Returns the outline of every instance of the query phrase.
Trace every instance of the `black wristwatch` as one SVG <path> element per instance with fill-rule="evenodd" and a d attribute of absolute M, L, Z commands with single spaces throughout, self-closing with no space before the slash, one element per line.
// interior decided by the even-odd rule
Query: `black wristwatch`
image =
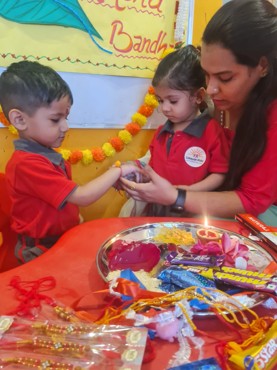
<path fill-rule="evenodd" d="M 186 190 L 177 188 L 178 192 L 177 198 L 174 204 L 171 205 L 170 210 L 174 212 L 180 213 L 184 212 L 185 208 L 184 205 L 186 198 Z"/>

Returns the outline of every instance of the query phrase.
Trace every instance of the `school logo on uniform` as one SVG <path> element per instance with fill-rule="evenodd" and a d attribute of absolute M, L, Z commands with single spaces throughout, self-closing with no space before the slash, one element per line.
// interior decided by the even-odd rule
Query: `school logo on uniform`
<path fill-rule="evenodd" d="M 205 163 L 206 159 L 206 154 L 204 150 L 202 148 L 194 146 L 195 147 L 191 147 L 185 152 L 184 159 L 187 164 L 192 167 L 199 167 L 203 165 Z"/>

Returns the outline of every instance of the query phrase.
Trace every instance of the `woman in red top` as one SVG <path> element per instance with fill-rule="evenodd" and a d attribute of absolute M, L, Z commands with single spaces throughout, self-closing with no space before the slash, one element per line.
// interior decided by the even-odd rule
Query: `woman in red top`
<path fill-rule="evenodd" d="M 124 189 L 135 199 L 167 205 L 172 205 L 173 209 L 182 209 L 197 214 L 203 213 L 219 217 L 233 217 L 237 213 L 247 212 L 259 217 L 266 223 L 277 226 L 277 89 L 277 9 L 267 0 L 234 0 L 227 3 L 219 9 L 207 25 L 203 35 L 203 42 L 201 54 L 201 64 L 206 73 L 207 91 L 211 97 L 217 110 L 224 111 L 228 114 L 230 123 L 229 136 L 232 144 L 229 170 L 221 190 L 216 192 L 194 192 L 176 188 L 167 181 L 158 175 L 150 168 L 145 168 L 151 181 L 145 184 L 135 184 L 125 179 L 122 180 Z"/>

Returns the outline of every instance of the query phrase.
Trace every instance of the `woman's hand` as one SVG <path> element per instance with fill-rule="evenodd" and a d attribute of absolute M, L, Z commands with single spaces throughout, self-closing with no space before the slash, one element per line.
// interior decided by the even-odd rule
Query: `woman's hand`
<path fill-rule="evenodd" d="M 177 189 L 169 182 L 163 178 L 158 175 L 150 166 L 146 166 L 143 171 L 144 175 L 149 178 L 149 182 L 145 183 L 138 183 L 122 178 L 120 180 L 122 187 L 133 199 L 145 201 L 151 203 L 156 203 L 164 205 L 171 205 L 175 203 L 178 193 Z"/>

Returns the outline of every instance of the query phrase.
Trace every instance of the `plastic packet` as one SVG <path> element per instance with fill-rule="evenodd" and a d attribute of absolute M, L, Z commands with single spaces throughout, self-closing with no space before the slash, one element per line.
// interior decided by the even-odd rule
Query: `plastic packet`
<path fill-rule="evenodd" d="M 201 255 L 189 253 L 185 251 L 180 252 L 172 251 L 166 258 L 166 262 L 167 262 L 171 265 L 179 265 L 198 266 L 202 266 L 213 267 L 220 266 L 222 265 L 224 261 L 225 255 Z"/>
<path fill-rule="evenodd" d="M 95 364 L 92 362 L 79 359 L 66 358 L 62 358 L 59 356 L 44 355 L 35 353 L 29 353 L 22 351 L 13 352 L 11 351 L 3 351 L 1 348 L 0 353 L 0 369 L 32 369 L 71 370 L 84 370 L 93 368 Z M 104 369 L 106 368 L 101 366 L 97 366 L 97 370 Z"/>
<path fill-rule="evenodd" d="M 221 368 L 215 358 L 208 358 L 198 361 L 192 362 L 185 364 L 180 365 L 176 367 L 172 367 L 168 369 L 170 370 L 221 370 Z"/>
<path fill-rule="evenodd" d="M 215 287 L 215 283 L 209 279 L 190 271 L 186 271 L 183 267 L 176 266 L 172 266 L 162 271 L 158 276 L 158 280 L 159 278 L 162 282 L 161 287 L 162 290 L 170 292 L 186 288 L 191 286 L 202 287 Z"/>
<path fill-rule="evenodd" d="M 188 271 L 196 273 L 206 278 L 214 280 L 215 282 L 219 282 L 239 287 L 245 290 L 249 290 L 260 291 L 270 293 L 277 295 L 277 275 L 261 273 L 253 271 L 238 269 L 231 267 L 223 266 L 220 268 L 211 268 L 199 266 L 200 267 L 195 266 L 191 267 L 183 266 L 182 268 Z"/>
<path fill-rule="evenodd" d="M 84 323 L 70 323 L 50 321 L 34 321 L 15 318 L 13 318 L 13 323 L 3 335 L 0 341 L 0 360 L 4 353 L 16 354 L 20 351 L 24 351 L 29 359 L 34 353 L 49 356 L 58 356 L 63 359 L 77 358 L 98 366 L 115 366 L 117 369 L 126 364 L 138 369 L 142 362 L 146 344 L 147 334 L 147 329 L 113 325 L 100 325 Z"/>
<path fill-rule="evenodd" d="M 259 369 L 268 370 L 272 370 L 276 369 L 277 357 L 277 321 L 275 321 L 259 343 L 255 345 L 251 345 L 251 347 L 241 351 L 240 352 L 236 351 L 230 356 L 229 361 L 232 365 L 235 365 L 238 369 L 255 370 L 261 370 Z"/>

